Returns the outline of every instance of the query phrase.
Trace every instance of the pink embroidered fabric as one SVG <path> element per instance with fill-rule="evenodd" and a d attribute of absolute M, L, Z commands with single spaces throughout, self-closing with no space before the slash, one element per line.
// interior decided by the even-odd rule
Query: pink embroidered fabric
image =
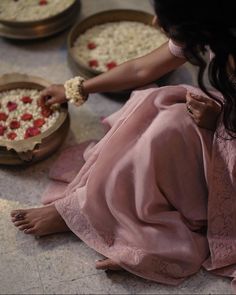
<path fill-rule="evenodd" d="M 185 98 L 187 90 L 198 94 L 202 94 L 198 88 L 184 85 L 157 88 L 153 87 L 134 91 L 130 99 L 121 110 L 109 117 L 104 119 L 104 123 L 111 128 L 96 145 L 79 147 L 81 155 L 85 155 L 84 164 L 67 188 L 63 186 L 60 195 L 55 185 L 51 190 L 56 192 L 56 200 L 48 193 L 44 199 L 44 204 L 53 202 L 68 226 L 78 237 L 98 252 L 111 259 L 130 272 L 147 279 L 166 284 L 176 285 L 199 270 L 201 266 L 219 275 L 236 277 L 236 184 L 235 180 L 236 170 L 236 140 L 223 140 L 226 134 L 221 122 L 216 133 L 197 127 L 186 111 Z M 59 172 L 51 171 L 51 175 L 57 174 L 56 180 L 65 180 L 64 169 Z M 76 161 L 71 161 L 71 167 L 67 167 L 67 176 L 70 168 L 73 172 L 77 165 Z M 64 161 L 72 154 L 67 151 Z M 235 292 L 235 280 L 232 280 L 232 287 Z"/>
<path fill-rule="evenodd" d="M 72 181 L 76 176 L 85 163 L 84 155 L 83 155 L 85 150 L 89 147 L 95 146 L 94 145 L 98 142 L 96 141 L 90 141 L 92 140 L 81 143 L 80 145 L 77 144 L 69 147 L 65 150 L 63 152 L 58 159 L 54 164 L 50 170 L 49 175 L 50 179 L 57 180 L 68 183 Z M 74 169 L 71 168 L 73 167 Z"/>

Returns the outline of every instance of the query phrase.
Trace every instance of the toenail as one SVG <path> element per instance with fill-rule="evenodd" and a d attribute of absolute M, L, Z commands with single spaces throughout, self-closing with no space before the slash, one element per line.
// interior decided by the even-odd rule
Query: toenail
<path fill-rule="evenodd" d="M 25 219 L 24 218 L 24 214 L 20 213 L 18 213 L 17 215 L 16 213 L 15 220 L 18 221 Z"/>

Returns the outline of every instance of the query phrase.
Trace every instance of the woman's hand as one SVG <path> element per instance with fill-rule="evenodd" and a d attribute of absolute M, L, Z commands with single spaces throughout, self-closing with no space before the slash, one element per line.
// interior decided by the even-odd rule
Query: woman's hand
<path fill-rule="evenodd" d="M 46 105 L 51 105 L 57 103 L 61 104 L 67 101 L 65 94 L 65 89 L 63 85 L 59 84 L 54 84 L 44 89 L 41 93 L 41 100 L 45 102 Z"/>
<path fill-rule="evenodd" d="M 188 113 L 199 127 L 207 129 L 214 131 L 216 128 L 217 119 L 219 115 L 221 112 L 221 105 L 212 99 L 207 97 L 193 94 L 194 93 L 187 92 L 186 99 L 186 105 Z"/>

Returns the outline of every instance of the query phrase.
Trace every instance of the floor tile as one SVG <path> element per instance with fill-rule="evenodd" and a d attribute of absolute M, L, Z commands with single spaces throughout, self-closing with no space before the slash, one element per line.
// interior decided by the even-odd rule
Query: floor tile
<path fill-rule="evenodd" d="M 101 256 L 94 251 L 88 247 L 76 237 L 69 234 L 68 236 L 66 235 L 60 237 L 60 235 L 54 237 L 54 240 L 49 238 L 42 238 L 38 240 L 38 244 L 36 258 L 38 263 L 40 275 L 44 286 L 47 287 L 48 285 L 55 284 L 62 281 L 67 281 L 76 280 L 83 277 L 95 274 L 98 272 L 95 268 L 95 261 L 101 257 Z"/>
<path fill-rule="evenodd" d="M 18 252 L 13 252 L 3 256 L 2 254 L 1 258 L 0 284 L 1 294 L 23 294 L 24 290 L 35 288 L 42 288 L 42 286 L 38 269 L 37 263 L 33 254 L 16 251 Z"/>

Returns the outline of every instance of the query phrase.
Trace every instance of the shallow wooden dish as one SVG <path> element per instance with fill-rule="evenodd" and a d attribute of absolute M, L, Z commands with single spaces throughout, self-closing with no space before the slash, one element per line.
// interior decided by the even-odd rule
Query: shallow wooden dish
<path fill-rule="evenodd" d="M 93 77 L 102 73 L 102 72 L 91 68 L 84 63 L 83 61 L 76 57 L 72 49 L 73 46 L 77 38 L 87 30 L 97 25 L 103 24 L 108 22 L 127 21 L 131 21 L 140 22 L 152 26 L 153 15 L 143 11 L 133 10 L 109 10 L 98 13 L 86 18 L 79 22 L 72 28 L 68 37 L 67 48 L 68 46 L 68 60 L 69 64 L 72 69 L 73 73 L 82 75 L 87 78 Z"/>
<path fill-rule="evenodd" d="M 80 11 L 80 0 L 75 0 L 72 5 L 65 10 L 53 16 L 44 19 L 33 21 L 9 21 L 0 19 L 0 36 L 13 39 L 28 40 L 34 39 L 38 39 L 51 36 L 60 32 L 64 30 L 70 26 L 75 22 Z"/>
<path fill-rule="evenodd" d="M 55 124 L 47 130 L 41 134 L 25 140 L 12 141 L 8 141 L 0 140 L 0 164 L 9 165 L 15 165 L 30 164 L 38 161 L 43 159 L 47 157 L 61 145 L 65 139 L 67 134 L 69 130 L 69 126 L 70 120 L 68 111 L 67 104 L 61 106 L 60 114 Z M 0 77 L 0 92 L 9 90 L 17 88 L 21 88 L 36 89 L 41 90 L 46 87 L 52 84 L 51 83 L 39 77 L 30 76 L 21 74 L 17 74 L 7 74 Z"/>

